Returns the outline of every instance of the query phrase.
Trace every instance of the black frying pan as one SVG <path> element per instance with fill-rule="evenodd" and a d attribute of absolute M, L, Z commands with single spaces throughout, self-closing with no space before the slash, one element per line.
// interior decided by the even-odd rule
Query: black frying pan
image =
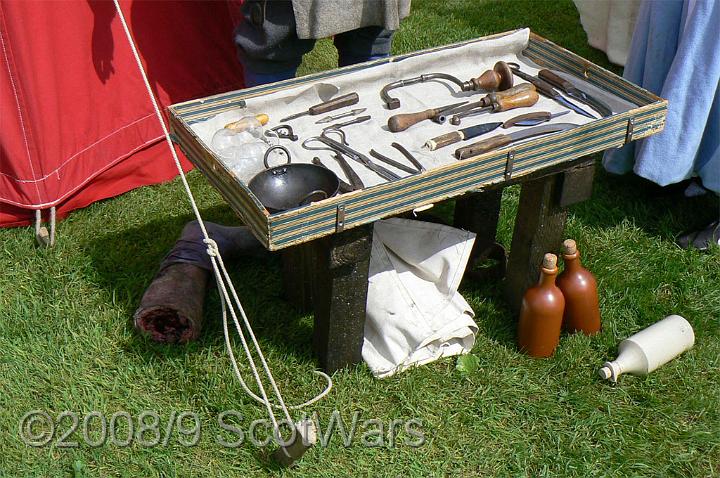
<path fill-rule="evenodd" d="M 270 213 L 274 213 L 298 207 L 336 195 L 339 188 L 339 180 L 335 173 L 322 167 L 311 164 L 298 163 L 292 164 L 289 151 L 284 146 L 276 145 L 270 147 L 265 154 L 264 159 L 265 170 L 254 176 L 248 184 L 249 188 Z M 283 151 L 287 157 L 287 163 L 280 166 L 270 167 L 268 163 L 269 152 L 278 149 Z"/>

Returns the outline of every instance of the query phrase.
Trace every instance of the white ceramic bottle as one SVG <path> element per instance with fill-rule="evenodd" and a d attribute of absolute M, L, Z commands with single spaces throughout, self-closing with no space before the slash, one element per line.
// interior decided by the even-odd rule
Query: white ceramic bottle
<path fill-rule="evenodd" d="M 607 362 L 599 369 L 599 374 L 602 378 L 617 382 L 618 376 L 624 373 L 639 375 L 646 375 L 690 348 L 694 345 L 694 332 L 690 324 L 682 317 L 678 315 L 671 315 L 633 335 L 620 343 L 618 356 L 615 361 Z"/>

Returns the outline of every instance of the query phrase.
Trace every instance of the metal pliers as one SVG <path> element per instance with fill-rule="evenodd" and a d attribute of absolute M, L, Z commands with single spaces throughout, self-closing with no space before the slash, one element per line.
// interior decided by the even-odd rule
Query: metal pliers
<path fill-rule="evenodd" d="M 366 167 L 388 181 L 400 179 L 400 176 L 378 164 L 372 161 L 369 157 L 349 147 L 344 132 L 339 129 L 326 129 L 320 135 L 311 137 L 305 140 L 302 144 L 303 148 L 310 150 L 327 150 L 342 154 Z M 337 134 L 340 138 L 339 142 L 327 136 L 332 133 Z M 325 147 L 315 146 L 307 146 L 313 142 L 321 142 Z"/>

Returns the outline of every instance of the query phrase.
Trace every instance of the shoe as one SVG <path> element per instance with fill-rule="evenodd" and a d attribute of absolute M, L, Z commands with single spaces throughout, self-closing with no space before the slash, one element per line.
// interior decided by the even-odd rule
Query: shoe
<path fill-rule="evenodd" d="M 680 235 L 676 240 L 676 243 L 683 249 L 695 248 L 701 251 L 708 251 L 712 245 L 720 245 L 720 221 L 714 221 L 705 228 L 698 231 L 694 231 Z"/>

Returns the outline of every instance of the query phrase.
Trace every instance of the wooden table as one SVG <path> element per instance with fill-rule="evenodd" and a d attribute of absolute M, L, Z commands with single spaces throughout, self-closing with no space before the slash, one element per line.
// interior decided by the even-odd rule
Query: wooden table
<path fill-rule="evenodd" d="M 321 368 L 330 372 L 361 361 L 368 285 L 368 274 L 372 236 L 371 224 L 286 249 L 283 253 L 283 275 L 286 297 L 303 311 L 314 311 L 314 345 Z M 586 157 L 558 166 L 552 167 L 515 180 L 511 179 L 480 192 L 471 192 L 455 199 L 454 226 L 477 233 L 473 254 L 480 254 L 494 246 L 503 188 L 512 184 L 521 183 L 521 195 L 507 268 L 503 283 L 505 296 L 512 311 L 518 312 L 524 291 L 537 280 L 542 256 L 549 251 L 556 251 L 563 240 L 567 206 L 589 199 L 591 194 L 594 169 L 593 158 Z"/>
<path fill-rule="evenodd" d="M 361 354 L 373 223 L 380 219 L 405 214 L 421 206 L 454 198 L 456 202 L 455 225 L 476 232 L 476 250 L 480 252 L 494 242 L 502 189 L 511 184 L 520 183 L 522 190 L 504 283 L 508 304 L 517 312 L 524 289 L 537 280 L 542 254 L 557 249 L 562 240 L 567 206 L 590 197 L 594 164 L 590 155 L 659 132 L 664 128 L 668 102 L 531 32 L 530 39 L 522 54 L 539 66 L 566 71 L 638 107 L 549 136 L 537 138 L 461 161 L 457 161 L 414 175 L 334 197 L 292 210 L 270 214 L 246 186 L 193 132 L 192 123 L 212 118 L 216 114 L 244 107 L 245 100 L 288 88 L 325 81 L 385 62 L 399 61 L 410 56 L 434 53 L 479 41 L 483 38 L 299 78 L 182 103 L 169 108 L 171 129 L 176 141 L 188 157 L 250 228 L 256 238 L 272 251 L 283 250 L 287 296 L 296 304 L 315 311 L 315 344 L 322 369 L 333 371 L 361 360 Z"/>

